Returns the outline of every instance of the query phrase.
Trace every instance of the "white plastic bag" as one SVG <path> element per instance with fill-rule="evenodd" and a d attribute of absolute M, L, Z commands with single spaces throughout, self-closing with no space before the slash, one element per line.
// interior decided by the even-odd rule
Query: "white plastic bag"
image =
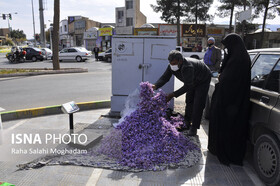
<path fill-rule="evenodd" d="M 126 116 L 128 116 L 132 113 L 137 109 L 137 104 L 138 104 L 140 100 L 140 95 L 139 97 L 140 93 L 139 88 L 135 89 L 131 94 L 130 93 L 126 99 L 125 103 L 125 107 L 121 112 L 121 117 L 118 122 L 119 123 L 114 123 L 113 125 L 115 128 L 123 122 Z"/>

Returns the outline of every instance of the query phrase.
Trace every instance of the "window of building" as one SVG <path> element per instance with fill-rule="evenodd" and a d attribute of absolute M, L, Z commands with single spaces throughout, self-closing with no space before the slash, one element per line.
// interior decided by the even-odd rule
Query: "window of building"
<path fill-rule="evenodd" d="M 126 9 L 133 9 L 133 1 L 126 1 Z"/>
<path fill-rule="evenodd" d="M 133 18 L 126 18 L 126 26 L 133 26 Z"/>
<path fill-rule="evenodd" d="M 64 25 L 64 32 L 67 32 L 67 27 L 68 26 Z"/>
<path fill-rule="evenodd" d="M 124 15 L 124 12 L 122 11 L 118 11 L 118 16 L 117 14 L 118 18 L 117 16 L 118 20 L 118 23 L 121 23 Z"/>

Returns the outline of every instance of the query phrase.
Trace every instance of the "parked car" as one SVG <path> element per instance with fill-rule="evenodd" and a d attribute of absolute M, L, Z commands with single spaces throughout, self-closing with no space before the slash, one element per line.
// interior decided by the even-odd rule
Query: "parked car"
<path fill-rule="evenodd" d="M 22 49 L 26 51 L 26 60 L 33 60 L 31 61 L 36 62 L 38 60 L 43 61 L 45 57 L 43 54 L 42 50 L 38 49 L 40 48 L 32 47 L 27 47 Z"/>
<path fill-rule="evenodd" d="M 110 50 L 106 53 L 105 54 L 104 61 L 111 62 L 112 60 L 112 49 L 108 49 Z"/>
<path fill-rule="evenodd" d="M 98 54 L 98 59 L 102 61 L 105 60 L 109 60 L 113 59 L 109 56 L 111 56 L 112 48 L 110 48 L 105 51 Z"/>
<path fill-rule="evenodd" d="M 82 47 L 72 47 L 70 48 L 66 48 L 62 49 L 59 53 L 59 59 L 60 61 L 65 60 L 76 60 L 77 62 L 81 62 L 86 60 L 90 58 L 92 54 L 91 51 L 89 51 L 86 49 Z"/>
<path fill-rule="evenodd" d="M 249 124 L 250 128 L 249 139 L 254 145 L 254 150 L 253 154 L 254 162 L 254 166 L 256 171 L 263 182 L 268 185 L 280 185 L 280 48 L 269 48 L 265 49 L 248 50 L 251 60 L 251 91 L 250 104 L 251 102 Z M 206 106 L 205 115 L 209 114 L 210 102 L 216 82 L 217 84 L 217 72 L 212 79 L 209 90 L 209 97 Z"/>
<path fill-rule="evenodd" d="M 46 60 L 49 59 L 51 59 L 52 54 L 52 50 L 51 50 L 48 48 L 41 48 L 41 49 L 43 53 L 43 55 L 44 55 Z"/>

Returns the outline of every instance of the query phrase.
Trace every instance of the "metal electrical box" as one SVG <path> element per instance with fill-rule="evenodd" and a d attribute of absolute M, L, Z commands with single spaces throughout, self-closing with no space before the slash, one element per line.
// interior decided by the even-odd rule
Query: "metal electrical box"
<path fill-rule="evenodd" d="M 176 48 L 176 37 L 156 36 L 113 36 L 112 41 L 112 86 L 111 109 L 111 113 L 118 113 L 124 109 L 125 100 L 130 93 L 131 93 L 139 86 L 140 82 L 148 81 L 151 83 L 155 83 L 165 71 L 169 63 L 168 59 L 168 55 L 170 51 Z M 161 88 L 167 93 L 171 93 L 174 89 L 174 77 L 172 77 L 168 83 Z M 174 104 L 172 100 L 170 107 L 173 108 Z"/>

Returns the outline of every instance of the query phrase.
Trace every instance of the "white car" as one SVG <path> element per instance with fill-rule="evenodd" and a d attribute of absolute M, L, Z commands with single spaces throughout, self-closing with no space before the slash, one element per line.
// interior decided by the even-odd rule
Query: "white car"
<path fill-rule="evenodd" d="M 41 48 L 42 51 L 44 56 L 45 56 L 45 59 L 51 59 L 52 54 L 52 50 L 51 50 L 48 48 Z"/>
<path fill-rule="evenodd" d="M 59 59 L 60 61 L 65 60 L 76 60 L 77 62 L 81 62 L 86 60 L 90 58 L 92 54 L 91 51 L 89 51 L 86 49 L 82 47 L 69 47 L 71 48 L 66 48 L 62 49 L 59 53 Z"/>
<path fill-rule="evenodd" d="M 106 62 L 107 58 L 106 60 L 106 55 L 111 54 L 112 50 L 112 48 L 107 49 L 106 51 L 102 52 L 101 51 L 98 55 L 98 60 L 102 60 L 101 61 L 105 60 Z"/>

